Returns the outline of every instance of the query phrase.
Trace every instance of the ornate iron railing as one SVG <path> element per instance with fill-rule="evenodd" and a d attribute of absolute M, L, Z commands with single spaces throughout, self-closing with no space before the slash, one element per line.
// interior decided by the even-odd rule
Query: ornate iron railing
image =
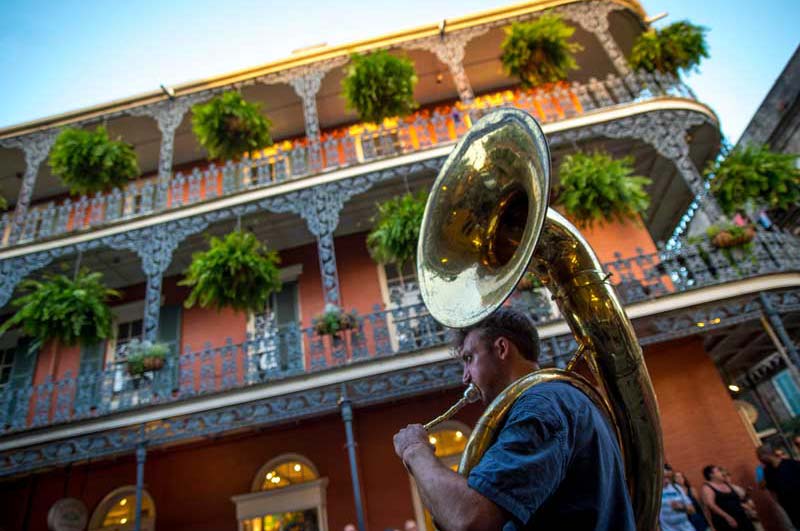
<path fill-rule="evenodd" d="M 283 327 L 267 326 L 238 344 L 229 339 L 221 346 L 207 345 L 196 350 L 186 344 L 182 353 L 173 352 L 162 369 L 132 377 L 116 363 L 102 371 L 79 374 L 68 373 L 58 380 L 0 392 L 0 434 L 109 414 L 121 411 L 241 388 L 397 355 L 446 344 L 446 331 L 428 315 L 421 303 L 385 308 L 376 306 L 371 314 L 357 316 L 355 327 L 337 337 L 317 335 L 312 327 L 303 328 L 296 322 Z M 684 246 L 677 250 L 642 253 L 605 264 L 623 302 L 627 304 L 770 273 L 800 271 L 800 240 L 783 233 L 759 232 L 749 250 L 723 251 L 706 242 Z M 541 291 L 513 295 L 510 303 L 526 310 L 541 324 L 559 319 L 558 311 Z M 542 363 L 561 365 L 576 346 L 569 335 L 544 339 L 542 347 Z M 394 301 L 410 301 L 408 293 Z"/>
<path fill-rule="evenodd" d="M 37 204 L 28 210 L 17 242 L 22 243 L 88 230 L 241 192 L 265 187 L 325 172 L 454 143 L 467 131 L 473 121 L 492 109 L 504 106 L 515 106 L 529 111 L 543 123 L 554 122 L 623 104 L 664 96 L 673 96 L 695 99 L 691 90 L 679 80 L 669 75 L 640 73 L 622 78 L 612 75 L 603 80 L 591 79 L 588 83 L 556 84 L 549 87 L 530 90 L 507 90 L 477 97 L 470 106 L 458 103 L 420 111 L 403 120 L 388 120 L 380 126 L 361 124 L 323 134 L 319 143 L 309 143 L 306 138 L 278 143 L 239 162 L 230 161 L 220 166 L 212 164 L 203 169 L 196 168 L 187 174 L 178 171 L 166 182 L 153 177 L 139 179 L 109 192 Z M 8 246 L 12 215 L 6 212 L 0 219 L 0 247 Z"/>

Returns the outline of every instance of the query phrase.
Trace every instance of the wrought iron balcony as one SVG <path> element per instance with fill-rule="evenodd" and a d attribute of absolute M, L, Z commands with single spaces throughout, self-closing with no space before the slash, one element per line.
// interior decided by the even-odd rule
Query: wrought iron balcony
<path fill-rule="evenodd" d="M 280 328 L 268 323 L 239 343 L 228 340 L 222 347 L 193 348 L 185 344 L 183 353 L 172 352 L 160 370 L 132 377 L 120 363 L 110 365 L 103 371 L 75 374 L 68 373 L 61 379 L 23 388 L 0 390 L 0 434 L 103 416 L 132 409 L 178 401 L 320 372 L 347 365 L 377 362 L 381 359 L 446 344 L 446 331 L 430 317 L 421 303 L 410 303 L 408 289 L 390 308 L 376 306 L 371 314 L 357 316 L 355 327 L 336 336 L 319 336 L 312 327 L 303 328 L 296 322 Z M 620 258 L 605 265 L 625 305 L 763 275 L 800 271 L 800 241 L 787 233 L 758 232 L 749 253 L 735 256 L 705 242 L 673 250 Z M 541 325 L 559 319 L 559 314 L 547 297 L 537 292 L 513 295 L 510 303 L 525 308 Z M 546 337 L 542 346 L 544 364 L 562 365 L 575 347 L 570 336 Z"/>
<path fill-rule="evenodd" d="M 175 173 L 169 181 L 159 181 L 157 177 L 142 178 L 108 192 L 33 205 L 26 214 L 17 243 L 25 243 L 87 231 L 227 196 L 396 156 L 410 154 L 453 143 L 467 131 L 473 121 L 492 109 L 504 106 L 514 106 L 527 110 L 546 124 L 609 109 L 615 106 L 667 96 L 695 99 L 694 94 L 679 80 L 668 75 L 640 73 L 622 78 L 612 75 L 603 80 L 592 79 L 587 83 L 557 84 L 545 89 L 502 91 L 480 96 L 468 105 L 457 103 L 420 111 L 403 120 L 388 120 L 382 125 L 359 124 L 323 134 L 319 143 L 309 143 L 306 138 L 278 143 L 238 162 L 229 161 L 221 166 L 210 164 L 204 169 L 195 168 L 191 173 Z M 9 246 L 13 212 L 6 212 L 0 218 L 0 248 Z"/>

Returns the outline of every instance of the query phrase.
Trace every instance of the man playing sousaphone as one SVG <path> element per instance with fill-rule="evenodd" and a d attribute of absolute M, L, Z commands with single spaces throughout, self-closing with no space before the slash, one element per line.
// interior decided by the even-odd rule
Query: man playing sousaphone
<path fill-rule="evenodd" d="M 463 363 L 463 382 L 469 386 L 463 398 L 446 413 L 424 426 L 414 423 L 394 436 L 395 451 L 415 478 L 422 500 L 441 529 L 505 529 L 651 531 L 656 528 L 662 476 L 662 442 L 654 393 L 633 328 L 591 247 L 567 220 L 545 206 L 549 192 L 550 154 L 544 134 L 530 114 L 508 107 L 485 116 L 459 141 L 443 166 L 431 190 L 420 231 L 417 266 L 421 295 L 432 318 L 456 331 L 453 348 Z M 566 369 L 539 369 L 539 338 L 529 316 L 501 306 L 525 272 L 530 271 L 549 289 L 578 345 Z M 476 425 L 463 452 L 458 474 L 441 464 L 428 442 L 428 429 L 450 415 L 478 394 L 486 409 Z"/>
<path fill-rule="evenodd" d="M 395 450 L 414 476 L 422 500 L 442 530 L 469 529 L 614 530 L 633 531 L 635 527 L 620 454 L 613 429 L 590 399 L 575 387 L 563 382 L 551 382 L 529 388 L 514 402 L 498 435 L 479 463 L 466 478 L 449 469 L 435 456 L 424 427 L 416 423 L 403 429 L 394 437 Z M 531 319 L 518 311 L 502 308 L 478 324 L 459 330 L 455 336 L 454 346 L 463 363 L 463 383 L 477 385 L 484 405 L 490 403 L 511 383 L 538 369 L 539 339 Z"/>

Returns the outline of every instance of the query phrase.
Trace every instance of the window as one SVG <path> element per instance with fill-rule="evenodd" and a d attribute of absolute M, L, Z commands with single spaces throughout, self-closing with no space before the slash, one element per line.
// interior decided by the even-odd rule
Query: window
<path fill-rule="evenodd" d="M 136 490 L 134 486 L 126 486 L 115 490 L 105 497 L 98 505 L 90 520 L 89 531 L 126 531 L 135 529 Z M 154 529 L 155 523 L 155 506 L 149 493 L 145 490 L 142 497 L 142 522 L 141 529 L 147 531 Z"/>
<path fill-rule="evenodd" d="M 16 348 L 12 347 L 10 348 L 0 348 L 0 390 L 3 390 L 9 383 L 13 366 L 13 362 Z"/>
<path fill-rule="evenodd" d="M 378 265 L 378 274 L 385 306 L 389 313 L 387 320 L 390 331 L 390 339 L 394 350 L 414 350 L 444 343 L 446 334 L 445 329 L 430 316 L 422 303 L 416 272 L 416 265 L 413 261 L 409 261 L 400 268 L 393 264 Z"/>
<path fill-rule="evenodd" d="M 314 465 L 306 458 L 297 454 L 285 454 L 270 461 L 260 468 L 253 480 L 251 493 L 232 497 L 236 507 L 239 531 L 275 531 L 282 530 L 305 531 L 327 531 L 326 496 L 327 478 L 320 478 Z"/>
<path fill-rule="evenodd" d="M 467 442 L 470 431 L 468 427 L 457 421 L 446 421 L 439 425 L 434 431 L 430 433 L 429 440 L 435 447 L 435 455 L 450 469 L 457 471 L 461 456 Z M 419 531 L 434 531 L 434 527 L 432 517 L 422 504 L 413 476 L 410 476 L 413 503 Z"/>
<path fill-rule="evenodd" d="M 302 364 L 302 339 L 298 330 L 289 326 L 299 322 L 299 287 L 296 279 L 298 268 L 288 268 L 281 271 L 282 287 L 280 291 L 272 294 L 263 313 L 250 315 L 247 327 L 255 342 L 250 354 L 254 359 L 254 370 L 250 378 L 259 379 L 267 378 L 271 372 L 287 370 L 296 363 Z M 290 279 L 284 279 L 287 275 Z"/>
<path fill-rule="evenodd" d="M 773 377 L 772 381 L 778 393 L 791 416 L 796 416 L 800 415 L 800 390 L 789 369 L 785 369 Z"/>

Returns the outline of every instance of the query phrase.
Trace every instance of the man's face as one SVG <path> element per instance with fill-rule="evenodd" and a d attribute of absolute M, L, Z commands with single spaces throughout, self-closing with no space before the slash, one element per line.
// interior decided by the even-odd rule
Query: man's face
<path fill-rule="evenodd" d="M 474 384 L 480 390 L 483 403 L 487 405 L 506 387 L 507 383 L 504 378 L 503 364 L 498 354 L 496 346 L 482 339 L 480 331 L 473 330 L 466 337 L 460 352 L 463 365 L 463 371 L 462 380 L 465 385 Z"/>
<path fill-rule="evenodd" d="M 672 482 L 673 476 L 673 471 L 674 470 L 665 468 L 664 470 L 663 477 L 664 484 L 667 484 Z"/>

